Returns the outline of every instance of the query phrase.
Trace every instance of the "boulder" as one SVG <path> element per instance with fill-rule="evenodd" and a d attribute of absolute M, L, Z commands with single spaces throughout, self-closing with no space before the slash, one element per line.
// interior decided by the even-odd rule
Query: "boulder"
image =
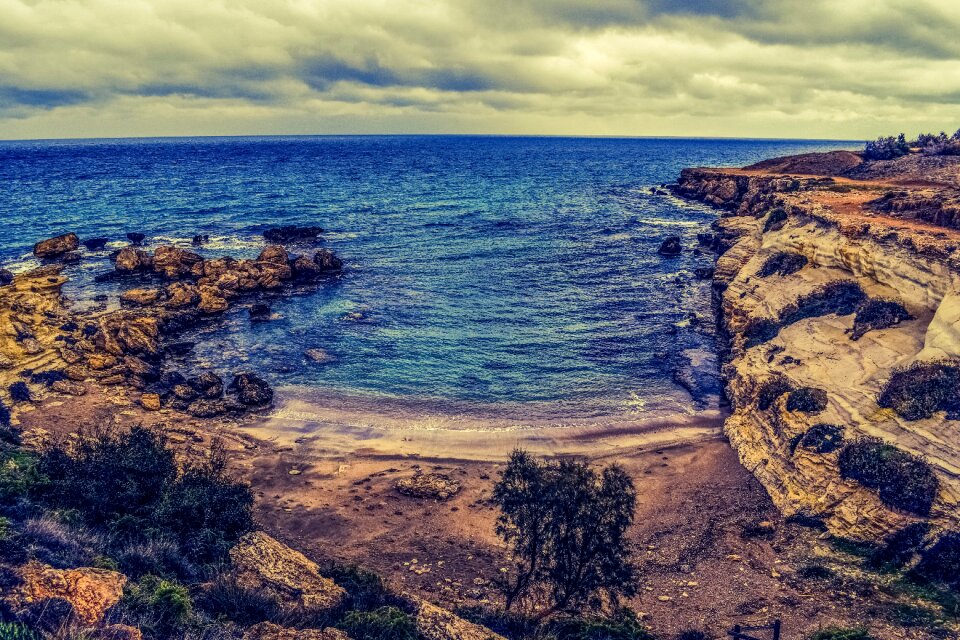
<path fill-rule="evenodd" d="M 77 251 L 70 251 L 60 256 L 60 261 L 64 263 L 76 263 L 82 261 L 82 254 Z"/>
<path fill-rule="evenodd" d="M 106 611 L 119 602 L 123 594 L 123 588 L 127 581 L 126 576 L 115 571 L 93 568 L 81 568 L 65 570 L 57 569 L 34 561 L 20 567 L 17 571 L 21 584 L 13 587 L 7 601 L 15 611 L 27 607 L 32 604 L 53 598 L 63 599 L 71 604 L 78 619 L 87 624 L 96 624 L 102 619 Z"/>
<path fill-rule="evenodd" d="M 131 243 L 135 245 L 141 245 L 145 239 L 145 234 L 137 232 L 131 232 L 126 234 L 126 236 Z"/>
<path fill-rule="evenodd" d="M 8 285 L 12 283 L 14 279 L 14 275 L 10 270 L 0 268 L 0 286 L 4 286 Z"/>
<path fill-rule="evenodd" d="M 204 260 L 201 255 L 171 246 L 161 246 L 154 251 L 153 262 L 153 270 L 171 279 L 178 279 L 190 275 L 197 277 L 204 275 Z"/>
<path fill-rule="evenodd" d="M 460 491 L 461 485 L 459 481 L 445 474 L 417 472 L 413 477 L 399 479 L 395 485 L 397 491 L 403 495 L 420 498 L 431 498 L 443 500 L 448 499 Z"/>
<path fill-rule="evenodd" d="M 114 265 L 117 272 L 128 273 L 150 269 L 152 265 L 152 257 L 144 251 L 133 247 L 125 247 L 118 252 L 114 258 Z"/>
<path fill-rule="evenodd" d="M 209 242 L 210 238 L 209 234 L 196 234 L 192 239 L 192 246 L 200 246 Z"/>
<path fill-rule="evenodd" d="M 34 245 L 33 252 L 36 257 L 41 258 L 55 258 L 75 250 L 79 247 L 79 239 L 77 235 L 73 233 L 69 233 L 47 239 L 39 242 Z"/>
<path fill-rule="evenodd" d="M 82 384 L 68 380 L 57 380 L 51 384 L 51 389 L 56 392 L 63 394 L 75 396 L 82 396 L 86 394 L 86 387 Z"/>
<path fill-rule="evenodd" d="M 215 279 L 229 272 L 237 271 L 238 265 L 238 261 L 230 256 L 205 261 L 203 265 L 203 274 L 205 277 Z"/>
<path fill-rule="evenodd" d="M 228 302 L 221 294 L 219 290 L 211 286 L 201 286 L 198 291 L 200 298 L 198 308 L 202 313 L 209 314 L 214 314 L 221 313 L 227 310 L 229 306 Z"/>
<path fill-rule="evenodd" d="M 210 399 L 216 399 L 223 395 L 224 387 L 223 382 L 219 375 L 212 372 L 205 372 L 197 376 L 188 379 L 187 382 L 195 391 L 205 398 Z"/>
<path fill-rule="evenodd" d="M 151 411 L 158 411 L 161 407 L 161 398 L 159 394 L 153 393 L 143 393 L 140 400 L 142 408 Z"/>
<path fill-rule="evenodd" d="M 122 293 L 120 297 L 121 302 L 138 306 L 148 306 L 157 302 L 161 295 L 159 289 L 135 288 Z"/>
<path fill-rule="evenodd" d="M 257 260 L 259 262 L 269 262 L 277 264 L 287 264 L 289 257 L 283 246 L 279 245 L 269 245 L 261 252 Z"/>
<path fill-rule="evenodd" d="M 343 263 L 341 259 L 335 255 L 334 251 L 327 249 L 321 249 L 315 253 L 313 260 L 321 270 L 323 272 L 332 272 L 341 270 Z"/>
<path fill-rule="evenodd" d="M 169 285 L 166 289 L 167 297 L 166 306 L 173 308 L 182 308 L 194 306 L 200 301 L 200 294 L 197 286 L 184 282 L 176 282 Z"/>
<path fill-rule="evenodd" d="M 665 256 L 674 256 L 678 255 L 682 252 L 682 248 L 679 236 L 669 236 L 664 239 L 658 250 L 658 253 Z"/>
<path fill-rule="evenodd" d="M 300 256 L 291 262 L 291 267 L 293 278 L 299 281 L 307 281 L 315 279 L 322 273 L 321 267 L 313 260 L 305 256 Z"/>
<path fill-rule="evenodd" d="M 305 226 L 288 225 L 264 230 L 263 235 L 267 242 L 278 244 L 283 244 L 291 242 L 315 240 L 319 234 L 324 231 L 322 228 L 314 226 Z"/>
<path fill-rule="evenodd" d="M 89 251 L 99 251 L 104 249 L 109 240 L 108 238 L 102 237 L 98 237 L 96 238 L 91 238 L 83 241 L 82 243 L 85 248 Z"/>
<path fill-rule="evenodd" d="M 349 636 L 342 631 L 331 627 L 323 629 L 301 629 L 284 627 L 270 622 L 262 622 L 251 627 L 244 632 L 242 640 L 350 640 Z"/>
<path fill-rule="evenodd" d="M 208 399 L 203 398 L 192 401 L 184 410 L 189 414 L 198 418 L 210 418 L 222 415 L 227 412 L 230 408 L 226 401 L 222 399 Z"/>
<path fill-rule="evenodd" d="M 302 554 L 279 542 L 264 532 L 257 531 L 244 535 L 229 552 L 235 580 L 238 586 L 275 598 L 284 611 L 318 611 L 334 609 L 344 602 L 346 591 L 331 580 L 321 575 L 317 564 L 307 558 Z"/>
<path fill-rule="evenodd" d="M 422 600 L 417 599 L 416 625 L 419 637 L 425 640 L 507 640 L 502 636 L 485 627 L 469 622 L 449 611 Z"/>
<path fill-rule="evenodd" d="M 235 391 L 241 403 L 248 406 L 261 406 L 269 404 L 273 398 L 273 391 L 266 381 L 255 374 L 249 373 L 244 373 L 236 375 L 230 385 L 230 390 Z"/>

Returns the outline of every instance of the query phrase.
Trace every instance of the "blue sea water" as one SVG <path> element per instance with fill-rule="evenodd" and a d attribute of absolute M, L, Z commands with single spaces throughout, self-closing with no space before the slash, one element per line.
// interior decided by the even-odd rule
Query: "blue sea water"
<path fill-rule="evenodd" d="M 671 358 L 681 352 L 708 354 L 713 348 L 709 322 L 709 288 L 691 277 L 694 267 L 711 263 L 711 256 L 695 252 L 695 235 L 716 217 L 712 210 L 655 193 L 651 187 L 675 180 L 683 166 L 742 165 L 777 155 L 851 146 L 847 143 L 753 140 L 439 137 L 289 137 L 0 142 L 0 263 L 20 271 L 34 265 L 29 249 L 36 240 L 71 230 L 83 237 L 108 236 L 114 243 L 64 272 L 72 279 L 65 291 L 76 306 L 91 306 L 94 294 L 107 293 L 113 305 L 122 284 L 93 282 L 94 275 L 109 270 L 108 249 L 123 246 L 127 231 L 144 232 L 149 247 L 172 242 L 187 246 L 196 233 L 212 236 L 204 255 L 254 256 L 263 248 L 262 229 L 283 223 L 324 226 L 323 245 L 336 251 L 348 265 L 342 277 L 311 292 L 272 301 L 277 320 L 251 326 L 242 307 L 187 336 L 198 344 L 179 366 L 219 370 L 258 369 L 278 385 L 296 385 L 367 398 L 419 399 L 480 412 L 508 407 L 586 417 L 614 415 L 637 406 L 672 412 L 690 404 L 690 398 L 672 381 Z M 655 251 L 666 235 L 680 235 L 686 251 L 678 258 L 663 258 Z M 324 348 L 336 360 L 320 365 L 304 357 L 305 348 Z"/>

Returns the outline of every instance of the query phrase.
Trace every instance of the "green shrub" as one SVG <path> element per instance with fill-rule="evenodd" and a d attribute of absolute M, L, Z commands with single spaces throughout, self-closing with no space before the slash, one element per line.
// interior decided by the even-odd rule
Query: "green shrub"
<path fill-rule="evenodd" d="M 911 317 L 902 304 L 894 300 L 884 299 L 869 299 L 857 310 L 851 334 L 851 340 L 857 340 L 869 331 L 889 328 L 903 321 L 911 319 Z"/>
<path fill-rule="evenodd" d="M 757 407 L 761 410 L 765 411 L 771 407 L 781 395 L 791 392 L 793 388 L 786 376 L 774 375 L 763 382 L 759 387 L 757 393 Z"/>
<path fill-rule="evenodd" d="M 340 565 L 334 565 L 324 573 L 338 585 L 345 589 L 348 595 L 348 609 L 368 611 L 388 606 L 406 609 L 410 607 L 409 603 L 399 596 L 393 593 L 384 582 L 380 575 L 356 566 Z"/>
<path fill-rule="evenodd" d="M 885 504 L 924 516 L 928 515 L 939 490 L 939 482 L 928 464 L 922 459 L 876 439 L 868 438 L 848 444 L 841 453 L 839 459 L 840 473 L 842 477 L 855 480 L 866 487 L 875 490 Z"/>
<path fill-rule="evenodd" d="M 127 584 L 120 606 L 125 613 L 150 635 L 156 637 L 166 637 L 188 625 L 193 620 L 193 604 L 187 587 L 179 583 L 148 575 L 135 582 Z"/>
<path fill-rule="evenodd" d="M 19 623 L 5 622 L 0 622 L 0 640 L 40 640 L 39 635 L 34 631 L 25 625 Z"/>
<path fill-rule="evenodd" d="M 653 640 L 653 638 L 642 625 L 634 612 L 621 608 L 612 617 L 603 617 L 581 616 L 557 619 L 547 624 L 548 633 L 558 640 Z"/>
<path fill-rule="evenodd" d="M 799 297 L 796 302 L 784 309 L 780 321 L 781 326 L 787 326 L 803 319 L 834 314 L 841 316 L 848 315 L 855 312 L 866 299 L 866 295 L 858 283 L 851 281 L 842 280 L 827 283 L 818 287 L 810 293 Z"/>
<path fill-rule="evenodd" d="M 757 272 L 757 276 L 765 278 L 775 274 L 782 276 L 790 275 L 802 269 L 808 262 L 807 258 L 803 255 L 791 252 L 776 252 L 769 256 Z"/>
<path fill-rule="evenodd" d="M 774 320 L 763 318 L 756 318 L 749 321 L 743 332 L 746 339 L 745 347 L 748 348 L 768 342 L 777 336 L 781 327 L 780 323 Z"/>
<path fill-rule="evenodd" d="M 11 506 L 25 498 L 33 492 L 35 486 L 39 481 L 36 457 L 21 450 L 0 450 L 0 507 Z"/>
<path fill-rule="evenodd" d="M 920 561 L 915 569 L 914 574 L 924 579 L 948 584 L 954 587 L 960 587 L 960 532 L 951 532 L 944 533 L 929 549 L 922 552 Z"/>
<path fill-rule="evenodd" d="M 802 448 L 822 454 L 830 453 L 838 449 L 842 445 L 844 438 L 844 431 L 843 426 L 819 423 L 813 426 L 802 435 L 797 444 Z"/>
<path fill-rule="evenodd" d="M 908 154 L 910 150 L 910 146 L 902 132 L 897 136 L 879 137 L 874 141 L 869 141 L 865 143 L 863 155 L 865 160 L 888 160 L 897 158 Z"/>
<path fill-rule="evenodd" d="M 960 400 L 957 395 L 960 390 L 960 367 L 955 361 L 929 361 L 915 363 L 894 373 L 881 392 L 878 401 L 880 407 L 893 409 L 896 413 L 908 420 L 918 420 L 933 416 L 937 411 L 944 410 L 953 412 L 960 408 Z"/>
<path fill-rule="evenodd" d="M 778 230 L 783 227 L 784 224 L 788 217 L 786 210 L 782 207 L 776 207 L 770 211 L 766 218 L 763 229 L 764 233 L 773 230 Z"/>
<path fill-rule="evenodd" d="M 410 615 L 395 607 L 384 607 L 368 612 L 358 611 L 349 611 L 336 626 L 345 632 L 354 640 L 417 640 L 417 629 L 415 621 Z"/>
<path fill-rule="evenodd" d="M 869 559 L 869 564 L 875 568 L 882 569 L 893 569 L 902 567 L 909 562 L 914 555 L 921 547 L 930 529 L 930 525 L 925 522 L 918 522 L 906 526 L 887 537 L 883 544 L 876 549 Z"/>
<path fill-rule="evenodd" d="M 808 640 L 873 640 L 867 629 L 863 627 L 846 628 L 838 627 L 829 627 L 820 630 L 810 635 Z"/>
<path fill-rule="evenodd" d="M 827 394 L 825 390 L 811 387 L 802 387 L 791 392 L 788 397 L 786 407 L 788 411 L 798 411 L 810 414 L 817 414 L 823 411 L 827 405 Z"/>

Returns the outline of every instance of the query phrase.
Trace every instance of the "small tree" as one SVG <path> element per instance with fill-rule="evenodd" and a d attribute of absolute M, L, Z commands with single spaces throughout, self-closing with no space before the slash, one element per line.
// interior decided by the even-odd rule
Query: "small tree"
<path fill-rule="evenodd" d="M 501 511 L 495 531 L 512 549 L 516 569 L 501 580 L 500 586 L 505 596 L 507 610 L 522 601 L 531 604 L 538 600 L 549 603 L 541 615 L 599 605 L 605 600 L 615 605 L 620 597 L 635 594 L 635 569 L 631 562 L 631 550 L 625 534 L 633 520 L 636 494 L 632 481 L 621 467 L 612 464 L 598 472 L 585 463 L 569 460 L 553 462 L 537 460 L 522 450 L 515 450 L 494 489 L 493 499 Z"/>

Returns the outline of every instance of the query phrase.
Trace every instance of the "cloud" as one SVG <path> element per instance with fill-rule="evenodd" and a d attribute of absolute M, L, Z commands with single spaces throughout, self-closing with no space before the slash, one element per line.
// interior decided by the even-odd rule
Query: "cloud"
<path fill-rule="evenodd" d="M 223 0 L 0 0 L 0 137 L 253 133 L 421 132 L 838 137 L 870 137 L 887 131 L 953 128 L 960 87 L 960 7 L 951 0 L 849 0 L 843 4 L 824 0 L 497 0 L 412 0 L 402 3 L 379 0 Z"/>

